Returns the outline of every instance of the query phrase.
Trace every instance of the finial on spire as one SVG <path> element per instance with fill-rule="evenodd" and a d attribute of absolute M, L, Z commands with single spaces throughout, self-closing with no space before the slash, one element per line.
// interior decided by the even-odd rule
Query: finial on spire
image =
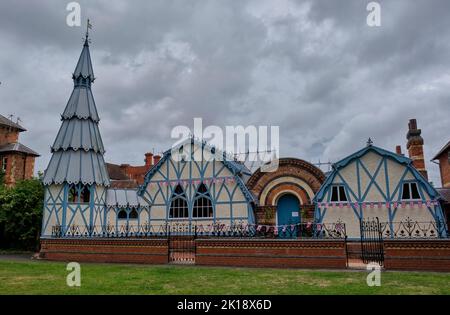
<path fill-rule="evenodd" d="M 373 142 L 371 138 L 369 137 L 368 141 L 367 142 L 367 146 L 372 146 Z"/>
<path fill-rule="evenodd" d="M 90 42 L 89 35 L 89 30 L 92 29 L 92 24 L 90 23 L 90 19 L 87 19 L 87 25 L 85 39 L 85 44 Z"/>

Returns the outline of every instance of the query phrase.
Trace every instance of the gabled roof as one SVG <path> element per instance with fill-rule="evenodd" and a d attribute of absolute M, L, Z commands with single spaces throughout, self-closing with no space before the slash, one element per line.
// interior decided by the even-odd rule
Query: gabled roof
<path fill-rule="evenodd" d="M 441 155 L 445 152 L 449 150 L 450 150 L 450 140 L 435 156 L 432 160 L 432 161 L 437 160 L 440 156 Z"/>
<path fill-rule="evenodd" d="M 0 147 L 0 153 L 5 152 L 13 152 L 24 153 L 24 154 L 37 157 L 40 156 L 38 153 L 31 149 L 20 143 L 12 143 L 1 146 Z"/>
<path fill-rule="evenodd" d="M 17 123 L 14 122 L 4 116 L 0 114 L 0 126 L 3 126 L 15 129 L 19 131 L 20 132 L 26 131 L 26 129 Z"/>
<path fill-rule="evenodd" d="M 106 163 L 107 170 L 110 178 L 112 180 L 119 180 L 121 181 L 126 180 L 130 180 L 130 179 L 123 171 L 120 166 L 120 165 L 110 163 Z"/>
<path fill-rule="evenodd" d="M 209 150 L 213 154 L 224 157 L 222 161 L 224 164 L 231 172 L 234 176 L 236 181 L 241 189 L 248 202 L 257 202 L 255 197 L 253 195 L 249 190 L 241 177 L 243 175 L 251 175 L 250 171 L 244 164 L 234 160 L 225 152 L 219 150 L 205 141 L 200 141 L 194 138 L 188 138 L 180 143 L 175 147 L 164 152 L 162 157 L 157 164 L 152 167 L 147 173 L 144 180 L 144 184 L 139 187 L 138 192 L 139 195 L 142 196 L 148 184 L 153 176 L 161 167 L 171 156 L 173 151 L 177 151 L 180 147 L 188 143 L 192 143 L 196 144 L 202 148 Z"/>
<path fill-rule="evenodd" d="M 374 152 L 380 155 L 391 159 L 395 161 L 408 167 L 418 181 L 423 184 L 428 194 L 433 198 L 439 197 L 438 192 L 432 186 L 415 168 L 412 164 L 412 160 L 406 157 L 386 150 L 372 145 L 368 145 L 362 149 L 337 162 L 333 164 L 331 173 L 327 177 L 325 181 L 315 196 L 313 201 L 321 200 L 324 196 L 325 191 L 328 186 L 332 183 L 336 175 L 339 170 L 345 167 L 353 161 L 360 158 L 369 152 Z"/>

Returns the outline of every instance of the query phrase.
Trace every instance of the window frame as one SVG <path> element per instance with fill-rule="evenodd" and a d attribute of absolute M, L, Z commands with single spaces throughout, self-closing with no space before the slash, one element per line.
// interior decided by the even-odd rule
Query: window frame
<path fill-rule="evenodd" d="M 349 202 L 349 201 L 346 190 L 345 189 L 345 185 L 341 184 L 332 184 L 331 187 L 330 194 L 331 192 L 330 201 L 331 202 L 336 202 L 340 203 L 345 202 Z M 333 200 L 333 196 L 334 192 L 336 192 L 337 198 L 337 200 Z M 343 193 L 343 196 L 341 196 L 341 193 Z M 336 190 L 336 191 L 333 190 L 337 189 Z M 342 192 L 341 190 L 342 188 Z"/>
<path fill-rule="evenodd" d="M 8 162 L 8 157 L 6 156 L 1 156 L 1 166 L 0 171 L 6 173 Z"/>
<path fill-rule="evenodd" d="M 404 201 L 418 201 L 422 200 L 419 189 L 418 182 L 416 181 L 406 181 L 402 183 L 401 200 Z M 408 186 L 409 198 L 404 198 L 405 190 L 405 186 Z M 417 198 L 413 198 L 413 190 L 412 188 L 413 184 L 416 188 L 417 196 Z"/>
<path fill-rule="evenodd" d="M 168 216 L 168 220 L 189 220 L 190 217 L 189 208 L 185 191 L 183 187 L 179 183 L 172 192 L 172 196 L 170 200 L 170 204 Z M 183 216 L 179 216 L 182 212 Z M 181 189 L 181 191 L 178 190 Z"/>
<path fill-rule="evenodd" d="M 194 196 L 194 200 L 192 212 L 192 219 L 207 219 L 214 218 L 214 208 L 211 196 L 210 197 L 209 191 L 205 184 L 201 183 L 197 188 L 196 192 Z M 202 203 L 198 206 L 199 201 Z M 205 213 L 209 215 L 205 217 Z M 201 214 L 201 216 L 198 215 Z"/>

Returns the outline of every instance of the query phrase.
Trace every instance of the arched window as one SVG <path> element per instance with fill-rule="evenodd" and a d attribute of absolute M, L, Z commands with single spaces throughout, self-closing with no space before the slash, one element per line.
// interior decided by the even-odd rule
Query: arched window
<path fill-rule="evenodd" d="M 169 218 L 188 218 L 189 216 L 188 208 L 186 199 L 186 195 L 181 185 L 177 185 L 172 196 L 171 205 L 170 207 Z"/>
<path fill-rule="evenodd" d="M 133 207 L 130 213 L 129 214 L 129 219 L 138 219 L 138 214 L 137 210 Z"/>
<path fill-rule="evenodd" d="M 124 220 L 122 219 L 125 219 L 126 221 L 127 217 L 127 212 L 123 209 L 121 209 L 118 214 L 118 219 Z"/>
<path fill-rule="evenodd" d="M 202 183 L 198 188 L 194 198 L 193 217 L 200 218 L 204 218 L 213 217 L 213 209 L 210 195 L 205 185 Z"/>

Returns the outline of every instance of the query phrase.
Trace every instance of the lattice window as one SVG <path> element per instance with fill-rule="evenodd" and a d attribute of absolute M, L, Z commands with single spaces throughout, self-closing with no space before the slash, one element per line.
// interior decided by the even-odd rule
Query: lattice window
<path fill-rule="evenodd" d="M 202 183 L 198 188 L 194 198 L 193 217 L 198 218 L 206 218 L 213 217 L 213 210 L 211 198 L 209 193 L 205 185 Z"/>
<path fill-rule="evenodd" d="M 333 185 L 331 188 L 331 202 L 347 202 L 348 200 L 345 189 L 346 188 L 342 185 Z"/>
<path fill-rule="evenodd" d="M 406 182 L 408 183 L 403 183 L 402 198 L 402 200 L 419 200 L 421 199 L 420 196 L 418 189 L 417 183 L 415 182 Z"/>
<path fill-rule="evenodd" d="M 89 203 L 90 201 L 90 188 L 92 188 L 88 185 L 76 184 L 72 184 L 69 186 L 68 201 L 70 203 Z"/>
<path fill-rule="evenodd" d="M 169 218 L 188 218 L 189 214 L 186 195 L 181 185 L 177 185 L 177 186 L 174 191 L 172 198 L 169 215 Z"/>

